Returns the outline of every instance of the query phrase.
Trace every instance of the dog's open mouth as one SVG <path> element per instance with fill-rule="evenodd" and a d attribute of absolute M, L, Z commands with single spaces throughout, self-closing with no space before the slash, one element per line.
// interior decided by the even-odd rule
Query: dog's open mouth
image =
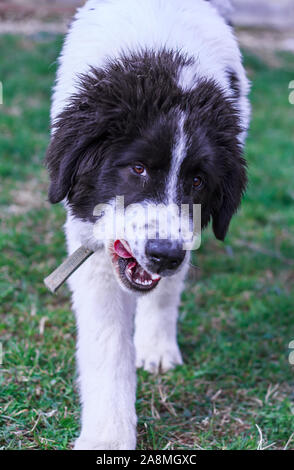
<path fill-rule="evenodd" d="M 121 279 L 125 286 L 133 290 L 144 292 L 150 291 L 155 288 L 161 278 L 156 274 L 149 274 L 137 261 L 132 254 L 129 246 L 126 241 L 116 240 L 113 244 L 112 256 L 113 262 Z"/>

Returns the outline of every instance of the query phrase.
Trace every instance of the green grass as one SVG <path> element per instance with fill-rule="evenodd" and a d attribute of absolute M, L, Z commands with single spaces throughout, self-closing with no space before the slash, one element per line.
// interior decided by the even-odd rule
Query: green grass
<path fill-rule="evenodd" d="M 182 299 L 179 327 L 179 338 L 185 365 L 167 374 L 154 377 L 143 371 L 138 372 L 138 449 L 154 448 L 257 449 L 259 441 L 258 425 L 263 435 L 263 446 L 271 445 L 270 449 L 294 448 L 294 441 L 289 439 L 294 430 L 293 370 L 288 361 L 290 341 L 294 339 L 293 314 L 294 309 L 293 238 L 294 232 L 293 189 L 294 167 L 294 107 L 288 103 L 288 84 L 294 77 L 294 58 L 290 55 L 279 55 L 279 65 L 272 69 L 255 56 L 246 55 L 246 64 L 252 82 L 253 120 L 247 147 L 250 184 L 240 212 L 234 219 L 225 245 L 217 242 L 208 230 L 205 234 L 201 248 L 194 258 L 200 270 L 192 272 Z M 61 227 L 64 221 L 62 207 L 50 207 L 46 201 L 47 177 L 42 164 L 49 133 L 49 101 L 61 39 L 42 35 L 35 39 L 10 36 L 0 36 L 1 60 L 0 78 L 4 89 L 4 104 L 0 107 L 1 189 L 1 267 L 0 294 L 1 310 L 0 329 L 4 355 L 1 376 L 1 429 L 0 446 L 5 449 L 68 449 L 79 430 L 79 409 L 75 380 L 74 344 L 76 331 L 67 289 L 63 287 L 57 296 L 51 296 L 41 281 L 65 256 L 65 245 Z"/>

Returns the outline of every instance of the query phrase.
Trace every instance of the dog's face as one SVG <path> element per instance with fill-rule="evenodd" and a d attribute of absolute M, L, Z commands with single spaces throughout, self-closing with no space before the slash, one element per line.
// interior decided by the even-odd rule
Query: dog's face
<path fill-rule="evenodd" d="M 241 133 L 239 118 L 232 99 L 228 99 L 213 81 L 199 79 L 193 90 L 184 91 L 178 84 L 179 71 L 189 62 L 179 54 L 163 52 L 157 55 L 144 53 L 137 56 L 122 57 L 120 61 L 109 63 L 105 69 L 92 69 L 88 75 L 81 78 L 80 90 L 70 101 L 55 123 L 55 129 L 47 155 L 47 163 L 51 178 L 49 198 L 53 204 L 66 198 L 73 216 L 94 224 L 97 220 L 93 211 L 98 204 L 112 203 L 117 196 L 124 196 L 125 209 L 130 208 L 125 222 L 129 228 L 127 237 L 110 241 L 107 246 L 118 277 L 125 287 L 144 292 L 151 290 L 158 284 L 160 277 L 171 275 L 180 269 L 187 257 L 184 249 L 182 236 L 160 238 L 157 228 L 152 238 L 148 237 L 150 224 L 155 226 L 157 222 L 153 216 L 146 221 L 137 205 L 144 209 L 149 206 L 175 207 L 169 214 L 171 225 L 178 219 L 176 208 L 185 203 L 190 208 L 195 204 L 201 204 L 203 228 L 212 219 L 214 233 L 218 239 L 224 239 L 233 213 L 237 210 L 246 184 L 246 172 L 239 137 Z"/>

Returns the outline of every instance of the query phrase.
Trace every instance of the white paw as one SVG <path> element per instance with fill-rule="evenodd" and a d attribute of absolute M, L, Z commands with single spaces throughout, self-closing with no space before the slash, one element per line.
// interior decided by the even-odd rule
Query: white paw
<path fill-rule="evenodd" d="M 136 344 L 136 368 L 142 368 L 147 371 L 156 374 L 160 372 L 165 372 L 173 368 L 177 365 L 183 364 L 182 357 L 178 346 L 176 342 L 165 342 L 154 344 L 152 342 L 144 343 L 140 343 Z"/>
<path fill-rule="evenodd" d="M 118 440 L 120 441 L 110 440 L 106 441 L 100 440 L 94 440 L 86 439 L 79 437 L 75 442 L 73 450 L 134 450 L 136 446 L 136 442 L 132 440 L 128 442 L 127 440 Z"/>

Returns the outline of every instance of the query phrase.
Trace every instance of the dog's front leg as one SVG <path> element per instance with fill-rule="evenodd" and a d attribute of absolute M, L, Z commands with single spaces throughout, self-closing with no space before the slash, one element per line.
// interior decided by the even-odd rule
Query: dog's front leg
<path fill-rule="evenodd" d="M 121 290 L 113 274 L 109 261 L 97 252 L 74 275 L 71 281 L 71 287 L 73 291 L 73 304 L 77 319 L 78 331 L 77 357 L 82 411 L 82 426 L 81 433 L 75 444 L 75 449 L 101 449 L 105 450 L 114 449 L 134 449 L 136 444 L 136 423 L 135 404 L 136 382 L 134 348 L 132 336 L 133 330 L 133 306 L 130 302 L 128 295 Z"/>
<path fill-rule="evenodd" d="M 183 289 L 183 282 L 188 266 L 184 266 L 181 272 L 169 278 L 163 278 L 153 292 L 139 299 L 138 300 L 137 310 L 135 324 L 135 335 L 134 339 L 136 351 L 136 366 L 141 367 L 152 373 L 165 372 L 179 364 L 182 364 L 182 357 L 177 342 L 177 325 L 178 309 L 180 301 L 180 296 Z"/>

